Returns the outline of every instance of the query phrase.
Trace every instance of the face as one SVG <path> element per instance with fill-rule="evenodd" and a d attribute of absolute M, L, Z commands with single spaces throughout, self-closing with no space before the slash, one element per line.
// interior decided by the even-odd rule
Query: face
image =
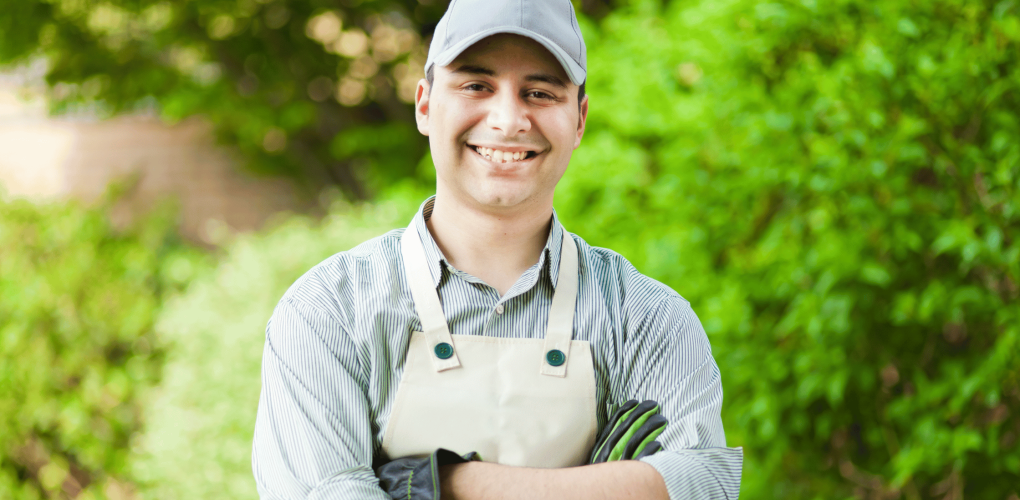
<path fill-rule="evenodd" d="M 551 205 L 555 186 L 566 170 L 573 150 L 581 144 L 587 111 L 587 97 L 578 105 L 578 89 L 552 54 L 534 40 L 515 35 L 495 35 L 479 41 L 446 67 L 435 67 L 431 91 L 426 80 L 419 82 L 416 99 L 416 118 L 420 132 L 429 137 L 432 155 L 437 171 L 437 192 L 456 197 L 462 202 L 489 211 L 497 212 L 536 203 Z"/>

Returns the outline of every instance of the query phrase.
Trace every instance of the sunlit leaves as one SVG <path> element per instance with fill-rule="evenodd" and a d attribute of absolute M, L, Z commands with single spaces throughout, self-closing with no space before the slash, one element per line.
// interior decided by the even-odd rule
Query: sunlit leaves
<path fill-rule="evenodd" d="M 101 492 L 113 480 L 127 476 L 126 458 L 132 437 L 142 424 L 138 400 L 159 378 L 163 350 L 152 328 L 164 299 L 194 277 L 203 262 L 175 238 L 171 211 L 141 220 L 136 228 L 115 230 L 105 216 L 108 206 L 90 210 L 70 203 L 40 207 L 21 201 L 0 201 L 0 393 L 0 498 L 33 498 L 38 495 L 74 497 L 80 493 Z"/>
<path fill-rule="evenodd" d="M 996 415 L 1020 413 L 1020 363 L 1013 340 L 1020 320 L 1020 221 L 1016 213 L 1020 164 L 1016 111 L 1020 106 L 1020 46 L 1003 32 L 1020 13 L 1012 2 L 732 2 L 672 3 L 658 14 L 644 12 L 650 5 L 615 11 L 600 27 L 600 44 L 589 44 L 591 112 L 588 131 L 556 198 L 559 214 L 571 228 L 595 244 L 619 250 L 644 271 L 672 285 L 693 304 L 708 331 L 721 366 L 727 398 L 723 416 L 758 476 L 746 476 L 742 496 L 764 498 L 894 494 L 930 497 L 951 480 L 963 484 L 967 495 L 1007 496 L 1017 479 L 1019 426 Z M 614 178 L 620 168 L 631 170 L 631 183 L 591 181 Z M 660 43 L 659 26 L 678 35 Z M 632 149 L 641 149 L 646 160 L 628 161 Z M 669 73 L 679 86 L 658 80 Z"/>
<path fill-rule="evenodd" d="M 408 0 L 380 2 L 349 2 L 341 6 L 317 1 L 290 2 L 266 0 L 137 2 L 129 0 L 28 0 L 0 10 L 0 66 L 40 56 L 47 58 L 53 110 L 58 113 L 86 109 L 99 116 L 155 110 L 170 122 L 197 115 L 212 122 L 221 141 L 238 150 L 250 169 L 292 176 L 311 193 L 333 184 L 354 198 L 363 198 L 398 173 L 377 170 L 395 158 L 420 157 L 427 141 L 419 135 L 400 145 L 389 160 L 376 156 L 338 161 L 329 155 L 328 146 L 334 135 L 349 129 L 407 119 L 412 113 L 413 87 L 422 76 L 429 25 L 437 21 L 445 6 Z M 267 149 L 266 134 L 275 129 L 289 131 L 285 144 L 273 133 Z M 296 130 L 293 109 L 307 110 Z"/>

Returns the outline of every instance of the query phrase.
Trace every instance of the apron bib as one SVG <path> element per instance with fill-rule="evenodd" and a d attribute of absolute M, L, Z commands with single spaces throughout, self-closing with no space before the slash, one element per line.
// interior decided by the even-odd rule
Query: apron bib
<path fill-rule="evenodd" d="M 578 282 L 578 251 L 572 238 L 564 231 L 558 280 L 550 310 L 548 329 L 544 339 L 501 339 L 472 335 L 451 335 L 427 264 L 420 236 L 413 222 L 402 235 L 401 250 L 412 297 L 423 331 L 412 333 L 402 374 L 381 449 L 391 459 L 411 456 L 424 457 L 443 447 L 460 454 L 477 451 L 482 460 L 506 465 L 553 468 L 585 464 L 596 437 L 595 388 L 594 370 L 589 342 L 571 340 Z"/>

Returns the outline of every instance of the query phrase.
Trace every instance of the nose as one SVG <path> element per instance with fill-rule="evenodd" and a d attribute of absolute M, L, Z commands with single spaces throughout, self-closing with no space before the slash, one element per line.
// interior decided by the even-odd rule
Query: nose
<path fill-rule="evenodd" d="M 488 125 L 492 128 L 501 131 L 505 137 L 512 137 L 530 131 L 531 123 L 526 104 L 514 92 L 499 92 L 489 100 L 490 104 L 487 120 Z"/>

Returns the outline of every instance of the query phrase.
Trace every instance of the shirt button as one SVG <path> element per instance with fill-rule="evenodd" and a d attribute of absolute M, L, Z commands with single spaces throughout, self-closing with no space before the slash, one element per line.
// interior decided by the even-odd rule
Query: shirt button
<path fill-rule="evenodd" d="M 504 311 L 504 307 L 502 304 L 498 304 L 495 308 L 495 312 L 500 315 L 502 315 Z"/>

